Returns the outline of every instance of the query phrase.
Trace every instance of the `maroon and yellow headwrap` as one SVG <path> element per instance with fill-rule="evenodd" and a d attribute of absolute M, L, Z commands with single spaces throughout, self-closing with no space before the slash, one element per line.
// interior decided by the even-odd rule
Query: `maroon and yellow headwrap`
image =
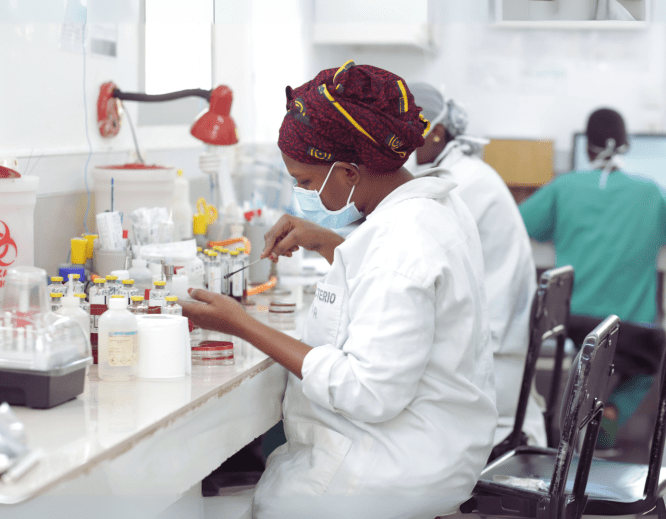
<path fill-rule="evenodd" d="M 280 129 L 278 146 L 289 157 L 299 162 L 310 164 L 329 164 L 336 161 L 345 161 L 364 165 L 373 172 L 387 172 L 399 169 L 414 150 L 424 144 L 423 136 L 429 128 L 429 122 L 423 118 L 404 80 L 391 72 L 368 65 L 356 65 L 350 60 L 338 69 L 323 70 L 311 81 L 295 89 L 287 87 L 287 112 Z"/>

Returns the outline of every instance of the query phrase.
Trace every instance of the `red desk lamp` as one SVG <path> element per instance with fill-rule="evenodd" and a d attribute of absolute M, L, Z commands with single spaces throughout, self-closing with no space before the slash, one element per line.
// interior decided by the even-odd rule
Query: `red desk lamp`
<path fill-rule="evenodd" d="M 173 100 L 191 96 L 201 97 L 209 101 L 209 109 L 200 113 L 191 128 L 190 133 L 198 139 L 206 143 L 216 145 L 231 145 L 239 142 L 235 123 L 230 115 L 232 100 L 232 92 L 229 87 L 222 85 L 211 90 L 195 89 L 184 90 L 166 94 L 152 95 L 141 93 L 122 92 L 114 83 L 108 82 L 101 85 L 97 105 L 98 128 L 102 137 L 112 137 L 118 134 L 121 124 L 122 100 L 145 102 L 159 102 Z"/>

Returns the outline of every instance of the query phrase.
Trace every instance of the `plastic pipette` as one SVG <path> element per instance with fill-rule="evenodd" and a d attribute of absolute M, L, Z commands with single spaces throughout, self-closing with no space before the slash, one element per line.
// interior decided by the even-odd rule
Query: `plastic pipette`
<path fill-rule="evenodd" d="M 253 262 L 248 264 L 237 270 L 224 275 L 224 279 L 227 279 L 233 275 L 257 263 L 263 259 L 267 259 L 265 258 L 261 258 Z"/>

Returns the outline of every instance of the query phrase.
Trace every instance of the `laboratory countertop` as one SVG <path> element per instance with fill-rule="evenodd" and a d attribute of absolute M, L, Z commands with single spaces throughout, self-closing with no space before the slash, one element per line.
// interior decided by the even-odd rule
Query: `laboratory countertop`
<path fill-rule="evenodd" d="M 29 447 L 43 449 L 44 454 L 39 463 L 14 484 L 0 484 L 0 504 L 19 503 L 50 491 L 64 481 L 68 481 L 87 473 L 102 462 L 116 458 L 192 413 L 206 406 L 207 402 L 230 395 L 245 383 L 272 368 L 274 361 L 251 345 L 235 339 L 236 364 L 228 366 L 193 366 L 191 375 L 174 379 L 151 380 L 140 379 L 130 382 L 106 382 L 99 379 L 96 365 L 91 366 L 85 380 L 84 391 L 77 398 L 50 409 L 33 409 L 16 406 L 12 408 L 25 427 Z M 247 308 L 249 313 L 269 325 L 266 312 L 269 299 L 258 297 L 256 306 Z M 289 335 L 299 339 L 309 305 L 305 304 L 297 311 L 295 329 L 284 331 Z M 286 383 L 286 375 L 280 373 L 266 376 L 267 384 L 278 385 Z M 284 388 L 269 388 L 268 394 L 280 395 Z M 280 407 L 281 395 L 279 400 L 270 405 Z"/>

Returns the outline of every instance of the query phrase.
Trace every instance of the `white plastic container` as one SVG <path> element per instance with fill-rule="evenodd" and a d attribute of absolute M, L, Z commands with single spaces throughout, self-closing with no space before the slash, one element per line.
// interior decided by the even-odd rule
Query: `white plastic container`
<path fill-rule="evenodd" d="M 140 295 L 144 295 L 142 291 L 146 289 L 150 290 L 153 286 L 153 277 L 151 271 L 148 269 L 146 260 L 141 259 L 133 259 L 131 268 L 129 270 L 129 275 L 131 279 L 134 279 L 135 285 L 140 291 Z"/>
<path fill-rule="evenodd" d="M 73 296 L 66 296 L 61 298 L 61 305 L 56 312 L 57 314 L 69 317 L 73 319 L 80 324 L 89 342 L 90 340 L 90 317 L 80 305 L 80 298 Z"/>
<path fill-rule="evenodd" d="M 34 265 L 34 212 L 39 181 L 38 177 L 29 176 L 15 179 L 0 179 L 0 288 L 8 268 Z"/>
<path fill-rule="evenodd" d="M 108 300 L 109 309 L 99 318 L 98 353 L 98 373 L 101 380 L 108 381 L 127 381 L 134 380 L 138 373 L 139 350 L 138 341 L 138 322 L 136 316 L 127 310 L 127 304 L 124 297 L 112 297 Z"/>
<path fill-rule="evenodd" d="M 172 207 L 176 174 L 175 168 L 140 164 L 127 164 L 114 166 L 96 166 L 92 171 L 94 186 L 93 192 L 95 201 L 96 214 L 111 209 L 111 179 L 114 179 L 114 211 L 122 212 L 124 216 L 122 224 L 123 229 L 131 231 L 131 220 L 128 214 L 141 207 L 166 207 L 168 212 Z"/>

